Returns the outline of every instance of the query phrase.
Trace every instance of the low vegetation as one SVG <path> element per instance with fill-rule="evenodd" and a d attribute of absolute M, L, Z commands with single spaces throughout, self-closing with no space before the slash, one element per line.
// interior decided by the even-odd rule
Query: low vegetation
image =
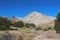
<path fill-rule="evenodd" d="M 36 30 L 41 30 L 43 29 L 39 26 L 40 27 L 36 27 Z"/>
<path fill-rule="evenodd" d="M 9 26 L 10 28 L 11 22 L 6 18 L 0 17 L 0 30 L 6 30 L 10 29 Z"/>
<path fill-rule="evenodd" d="M 20 28 L 24 27 L 24 22 L 23 21 L 19 21 L 14 23 L 13 22 L 12 26 Z"/>
<path fill-rule="evenodd" d="M 36 27 L 36 25 L 32 23 L 25 23 L 25 27 L 27 28 L 34 27 L 32 28 Z"/>

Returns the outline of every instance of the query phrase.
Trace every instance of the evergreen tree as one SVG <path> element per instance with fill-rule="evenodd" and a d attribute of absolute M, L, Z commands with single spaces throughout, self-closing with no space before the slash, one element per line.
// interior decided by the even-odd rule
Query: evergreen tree
<path fill-rule="evenodd" d="M 57 19 L 55 21 L 55 25 L 54 29 L 55 29 L 57 33 L 60 33 L 60 11 L 57 16 Z"/>
<path fill-rule="evenodd" d="M 57 17 L 57 21 L 60 22 L 60 12 L 59 12 Z"/>

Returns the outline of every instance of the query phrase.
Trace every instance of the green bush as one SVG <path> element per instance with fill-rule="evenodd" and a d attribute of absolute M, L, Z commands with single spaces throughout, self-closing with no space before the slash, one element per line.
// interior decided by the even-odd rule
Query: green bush
<path fill-rule="evenodd" d="M 42 28 L 40 27 L 36 27 L 36 30 L 42 30 Z"/>
<path fill-rule="evenodd" d="M 30 23 L 30 26 L 34 28 L 36 27 L 36 25 L 32 23 Z"/>
<path fill-rule="evenodd" d="M 25 27 L 27 28 L 32 27 L 32 28 L 36 27 L 36 25 L 32 23 L 25 23 Z"/>
<path fill-rule="evenodd" d="M 51 27 L 48 27 L 43 29 L 45 31 L 52 30 L 52 28 Z"/>
<path fill-rule="evenodd" d="M 30 24 L 29 23 L 25 23 L 25 27 L 28 28 L 30 27 Z"/>
<path fill-rule="evenodd" d="M 50 27 L 48 27 L 48 30 L 52 30 L 52 28 Z"/>
<path fill-rule="evenodd" d="M 48 31 L 48 28 L 46 28 L 42 30 L 47 31 Z"/>
<path fill-rule="evenodd" d="M 0 18 L 0 30 L 8 30 L 10 28 L 11 22 L 10 23 L 9 19 L 1 17 Z"/>
<path fill-rule="evenodd" d="M 14 23 L 13 22 L 12 26 L 21 28 L 24 27 L 24 22 L 23 21 L 19 21 Z"/>

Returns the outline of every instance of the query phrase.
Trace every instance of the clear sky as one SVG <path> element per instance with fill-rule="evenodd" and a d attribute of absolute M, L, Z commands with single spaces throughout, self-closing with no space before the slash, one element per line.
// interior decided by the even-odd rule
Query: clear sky
<path fill-rule="evenodd" d="M 10 17 L 14 16 L 23 17 L 32 12 L 35 11 L 42 13 L 46 15 L 56 17 L 57 13 L 60 12 L 60 0 L 0 0 L 0 16 L 5 16 Z"/>

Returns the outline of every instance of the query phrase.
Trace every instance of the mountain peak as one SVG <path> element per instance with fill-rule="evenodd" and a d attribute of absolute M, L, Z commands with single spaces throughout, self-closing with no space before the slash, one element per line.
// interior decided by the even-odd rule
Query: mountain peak
<path fill-rule="evenodd" d="M 39 12 L 35 11 L 36 12 L 32 12 L 32 14 L 39 14 Z"/>
<path fill-rule="evenodd" d="M 43 15 L 43 14 L 36 11 L 29 14 L 30 15 L 36 15 L 34 16 L 39 15 Z"/>
<path fill-rule="evenodd" d="M 37 12 L 33 12 L 27 15 L 27 16 L 23 18 L 24 22 L 30 23 L 34 23 L 35 25 L 39 25 L 46 24 L 54 20 L 55 19 L 49 16 L 47 16 L 41 13 Z"/>

